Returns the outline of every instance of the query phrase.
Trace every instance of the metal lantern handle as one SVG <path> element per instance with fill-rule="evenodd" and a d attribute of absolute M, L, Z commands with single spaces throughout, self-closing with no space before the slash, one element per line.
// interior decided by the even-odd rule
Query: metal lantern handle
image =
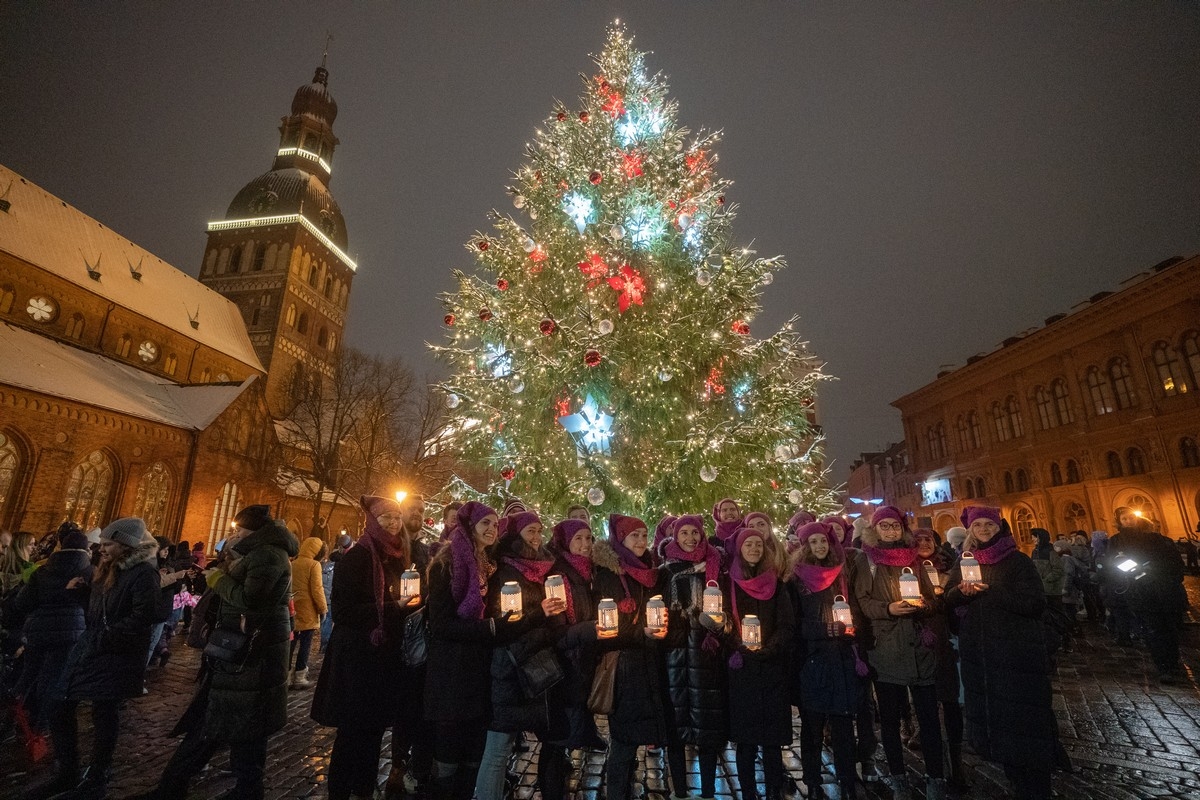
<path fill-rule="evenodd" d="M 902 570 L 902 574 L 915 575 L 914 571 L 909 567 L 904 567 Z"/>
<path fill-rule="evenodd" d="M 962 559 L 972 558 L 973 560 L 974 556 L 973 551 L 964 551 L 962 554 Z"/>
<path fill-rule="evenodd" d="M 706 588 L 708 587 L 719 588 L 719 583 L 715 580 L 710 580 L 706 582 Z"/>
<path fill-rule="evenodd" d="M 934 565 L 931 560 L 926 559 L 922 562 L 922 566 L 933 567 L 934 567 Z"/>
<path fill-rule="evenodd" d="M 840 602 L 844 603 L 848 601 L 844 595 L 839 594 L 834 596 L 834 603 Z"/>

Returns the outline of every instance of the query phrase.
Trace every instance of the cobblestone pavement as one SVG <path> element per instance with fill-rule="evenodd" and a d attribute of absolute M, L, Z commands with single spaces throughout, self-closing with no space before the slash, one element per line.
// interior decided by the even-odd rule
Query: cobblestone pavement
<path fill-rule="evenodd" d="M 1128 800 L 1134 798 L 1200 798 L 1200 623 L 1186 628 L 1184 658 L 1190 682 L 1170 687 L 1158 685 L 1145 650 L 1137 647 L 1115 647 L 1100 628 L 1084 623 L 1084 636 L 1075 643 L 1074 653 L 1061 655 L 1054 699 L 1062 740 L 1076 767 L 1073 774 L 1057 773 L 1054 780 L 1059 797 Z M 150 695 L 126 704 L 111 795 L 119 799 L 152 787 L 178 741 L 166 735 L 190 700 L 199 655 L 175 638 L 175 656 L 165 669 L 150 675 Z M 311 692 L 291 692 L 287 727 L 272 739 L 266 778 L 269 798 L 323 797 L 333 730 L 317 726 L 308 717 Z M 18 798 L 22 789 L 47 774 L 48 764 L 30 768 L 16 743 L 11 739 L 0 745 L 0 799 Z M 595 800 L 602 795 L 603 753 L 575 754 L 574 800 Z M 1011 797 L 1000 769 L 966 755 L 972 787 L 968 797 L 986 800 Z M 221 754 L 195 784 L 192 798 L 214 798 L 232 785 L 226 754 Z M 662 755 L 644 755 L 637 779 L 650 792 L 667 796 Z M 521 782 L 516 791 L 517 800 L 535 800 L 534 775 L 537 746 L 530 741 L 530 750 L 515 761 Z M 718 800 L 733 800 L 739 795 L 732 748 L 721 762 L 718 777 Z M 798 781 L 800 774 L 798 746 L 785 752 L 785 764 Z M 1196 608 L 1200 608 L 1200 578 L 1188 577 L 1188 589 Z M 839 797 L 832 773 L 827 771 L 825 789 L 829 800 Z M 912 755 L 909 773 L 919 791 L 919 759 Z M 883 798 L 878 783 L 859 796 Z M 380 765 L 381 781 L 391 767 L 385 758 Z M 314 675 L 321 664 L 318 656 L 311 665 Z M 698 787 L 698 776 L 692 775 L 692 788 Z"/>

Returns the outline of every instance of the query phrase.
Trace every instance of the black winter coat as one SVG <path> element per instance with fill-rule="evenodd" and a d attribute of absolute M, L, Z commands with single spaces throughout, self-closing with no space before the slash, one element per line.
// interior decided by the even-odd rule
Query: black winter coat
<path fill-rule="evenodd" d="M 980 565 L 982 580 L 989 588 L 970 599 L 958 588 L 962 574 L 958 567 L 950 573 L 945 603 L 960 614 L 959 643 L 962 678 L 965 691 L 964 716 L 968 741 L 982 758 L 1012 767 L 1050 769 L 1057 748 L 1056 723 L 1051 704 L 1051 668 L 1045 643 L 1042 618 L 1046 602 L 1040 577 L 1030 558 L 1015 551 L 994 565 Z"/>
<path fill-rule="evenodd" d="M 1182 613 L 1188 604 L 1183 586 L 1184 564 L 1174 543 L 1160 534 L 1149 530 L 1121 529 L 1109 540 L 1107 575 L 1116 576 L 1114 583 L 1124 578 L 1128 589 L 1126 596 L 1129 607 L 1135 612 L 1164 613 Z M 1138 567 L 1127 575 L 1120 573 L 1114 565 L 1130 558 L 1138 563 Z"/>
<path fill-rule="evenodd" d="M 24 632 L 26 642 L 30 647 L 49 648 L 71 647 L 83 633 L 86 627 L 85 610 L 88 606 L 89 592 L 87 588 L 66 589 L 66 585 L 72 578 L 81 577 L 87 585 L 91 583 L 94 569 L 90 562 L 90 553 L 85 550 L 63 550 L 52 553 L 44 564 L 35 570 L 13 600 L 13 606 L 17 613 L 25 617 Z"/>
<path fill-rule="evenodd" d="M 596 635 L 597 605 L 600 599 L 593 593 L 593 583 L 584 579 L 567 561 L 559 556 L 552 571 L 563 576 L 572 599 L 576 618 L 575 624 L 569 626 L 559 645 L 565 674 L 561 693 L 568 708 L 573 726 L 565 746 L 572 750 L 594 742 L 595 728 L 586 705 L 594 677 L 598 650 Z"/>
<path fill-rule="evenodd" d="M 793 703 L 802 710 L 829 715 L 852 716 L 858 711 L 864 689 L 864 680 L 856 673 L 855 642 L 852 636 L 830 637 L 828 624 L 834 622 L 833 605 L 835 596 L 843 593 L 838 580 L 821 592 L 811 593 L 800 579 L 794 579 L 788 584 L 797 620 L 795 628 L 796 644 L 800 657 L 793 660 Z"/>
<path fill-rule="evenodd" d="M 923 630 L 930 625 L 929 619 L 942 612 L 942 598 L 936 595 L 923 569 L 915 569 L 925 607 L 909 616 L 893 617 L 888 610 L 890 603 L 900 600 L 899 580 L 903 568 L 871 563 L 865 550 L 854 570 L 855 581 L 850 590 L 856 594 L 857 603 L 869 625 L 859 639 L 867 647 L 870 662 L 878 681 L 905 686 L 934 685 L 937 670 L 936 639 L 930 644 L 922 643 L 922 637 L 936 636 L 936 625 L 930 635 Z"/>
<path fill-rule="evenodd" d="M 777 581 L 774 597 L 761 601 L 746 593 L 731 580 L 731 591 L 736 592 L 738 612 L 741 616 L 756 615 L 760 621 L 763 645 L 759 651 L 742 653 L 742 667 L 728 670 L 728 707 L 730 740 L 740 744 L 751 744 L 766 747 L 780 747 L 790 745 L 793 738 L 789 692 L 789 670 L 794 634 L 794 609 L 785 584 Z"/>
<path fill-rule="evenodd" d="M 658 651 L 662 643 L 645 636 L 646 604 L 650 597 L 663 593 L 662 579 L 652 587 L 645 587 L 629 576 L 622 582 L 614 556 L 604 543 L 598 541 L 593 555 L 598 566 L 592 588 L 599 599 L 610 598 L 619 603 L 625 596 L 625 584 L 636 605 L 634 613 L 619 613 L 619 631 L 615 638 L 598 640 L 597 648 L 600 653 L 615 651 L 619 652 L 614 685 L 614 703 L 608 721 L 611 739 L 628 744 L 664 744 L 667 740 L 667 705 Z M 645 562 L 649 566 L 648 553 Z"/>
<path fill-rule="evenodd" d="M 60 686 L 66 700 L 110 700 L 141 696 L 151 628 L 157 621 L 159 578 L 155 563 L 157 543 L 152 540 L 131 551 L 118 563 L 115 583 L 106 592 L 93 585 L 86 615 L 87 627 L 70 652 Z"/>
<path fill-rule="evenodd" d="M 490 668 L 492 652 L 502 622 L 489 619 L 463 619 L 459 617 L 451 586 L 452 548 L 448 545 L 440 549 L 431 562 L 427 582 L 427 611 L 430 635 L 426 665 L 427 677 L 425 688 L 425 716 L 429 721 L 444 723 L 489 720 L 491 714 L 490 691 Z"/>
<path fill-rule="evenodd" d="M 726 663 L 729 653 L 716 635 L 710 633 L 699 621 L 705 585 L 704 563 L 672 562 L 660 568 L 668 589 L 664 599 L 668 606 L 668 631 L 662 647 L 669 697 L 668 722 L 683 743 L 706 747 L 723 747 L 729 740 L 729 726 Z M 719 647 L 705 649 L 705 640 L 715 638 Z"/>
<path fill-rule="evenodd" d="M 429 565 L 428 547 L 418 542 L 412 542 L 410 564 L 386 558 L 383 566 L 388 596 L 385 602 L 383 623 L 385 639 L 378 648 L 371 643 L 371 632 L 380 624 L 374 593 L 374 566 L 371 552 L 364 546 L 353 547 L 340 558 L 334 571 L 330 610 L 334 625 L 313 698 L 311 717 L 322 725 L 363 729 L 385 729 L 402 719 L 423 720 L 423 700 L 425 684 L 425 665 L 411 667 L 404 664 L 403 643 L 405 619 L 425 606 L 424 595 L 418 604 L 399 606 L 401 574 L 413 563 L 423 576 Z"/>

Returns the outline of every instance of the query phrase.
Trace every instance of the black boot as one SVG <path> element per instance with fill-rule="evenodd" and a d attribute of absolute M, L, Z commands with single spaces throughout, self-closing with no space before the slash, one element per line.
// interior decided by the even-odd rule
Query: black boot
<path fill-rule="evenodd" d="M 474 795 L 479 763 L 472 763 L 468 764 L 459 764 L 457 772 L 455 773 L 450 800 L 472 800 Z"/>
<path fill-rule="evenodd" d="M 970 789 L 970 785 L 966 778 L 962 762 L 962 744 L 949 744 L 948 749 L 951 771 L 947 784 L 951 792 L 958 794 L 966 793 Z"/>

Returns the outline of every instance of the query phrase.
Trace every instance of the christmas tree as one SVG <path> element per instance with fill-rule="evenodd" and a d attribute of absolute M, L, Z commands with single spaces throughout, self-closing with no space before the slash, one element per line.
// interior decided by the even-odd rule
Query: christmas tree
<path fill-rule="evenodd" d="M 784 519 L 798 506 L 821 510 L 836 506 L 824 481 L 819 435 L 811 420 L 815 384 L 825 377 L 790 322 L 766 339 L 750 334 L 761 294 L 785 263 L 779 258 L 759 258 L 730 238 L 736 207 L 726 199 L 730 183 L 714 172 L 718 131 L 693 135 L 679 124 L 662 74 L 649 76 L 631 37 L 615 23 L 576 111 L 558 106 L 540 129 L 509 189 L 520 219 L 493 212 L 493 230 L 477 234 L 466 246 L 477 264 L 474 275 L 455 270 L 459 290 L 445 296 L 447 342 L 432 348 L 451 366 L 452 376 L 443 383 L 457 447 L 466 461 L 489 466 L 505 483 L 491 487 L 493 494 L 519 496 L 532 506 L 560 512 L 585 499 L 598 511 L 616 510 L 655 519 L 663 513 L 702 512 L 724 495 Z"/>

